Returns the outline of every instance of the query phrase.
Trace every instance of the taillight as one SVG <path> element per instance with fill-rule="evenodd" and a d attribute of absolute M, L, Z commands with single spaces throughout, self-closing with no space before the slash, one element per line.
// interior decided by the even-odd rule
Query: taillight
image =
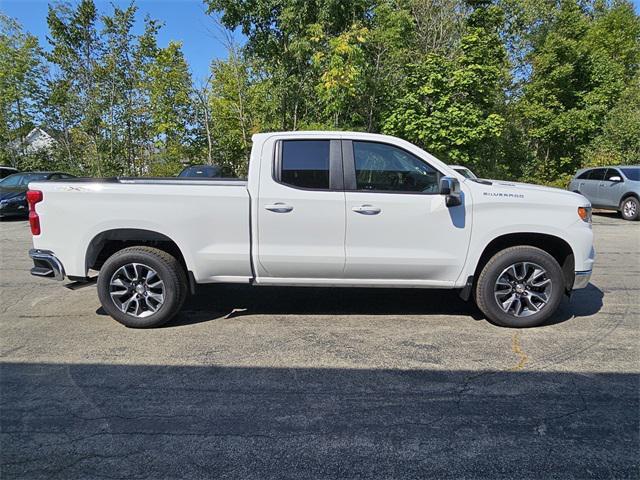
<path fill-rule="evenodd" d="M 26 194 L 28 204 L 29 208 L 29 221 L 32 235 L 40 235 L 41 231 L 40 226 L 39 217 L 35 209 L 35 205 L 43 200 L 43 195 L 42 191 L 34 190 L 28 190 Z"/>

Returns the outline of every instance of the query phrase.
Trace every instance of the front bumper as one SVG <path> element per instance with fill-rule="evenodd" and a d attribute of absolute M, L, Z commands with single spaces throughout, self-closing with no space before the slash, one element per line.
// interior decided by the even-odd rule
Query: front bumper
<path fill-rule="evenodd" d="M 588 270 L 586 271 L 579 271 L 575 272 L 575 276 L 573 286 L 572 288 L 573 290 L 585 288 L 589 284 L 592 273 L 592 270 Z"/>
<path fill-rule="evenodd" d="M 62 264 L 52 252 L 47 250 L 31 249 L 29 251 L 29 255 L 32 259 L 34 263 L 34 267 L 30 271 L 31 274 L 39 277 L 52 278 L 59 281 L 63 280 L 65 276 L 64 268 Z"/>

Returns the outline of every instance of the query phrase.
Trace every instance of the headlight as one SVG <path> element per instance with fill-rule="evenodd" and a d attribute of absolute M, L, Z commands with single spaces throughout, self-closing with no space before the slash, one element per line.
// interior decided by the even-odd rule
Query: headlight
<path fill-rule="evenodd" d="M 586 223 L 592 223 L 592 208 L 590 207 L 578 207 L 577 212 L 578 212 L 578 216 Z"/>
<path fill-rule="evenodd" d="M 14 197 L 6 199 L 0 200 L 0 204 L 4 205 L 16 203 L 20 203 L 25 201 L 25 199 L 23 197 L 19 196 L 18 197 Z"/>

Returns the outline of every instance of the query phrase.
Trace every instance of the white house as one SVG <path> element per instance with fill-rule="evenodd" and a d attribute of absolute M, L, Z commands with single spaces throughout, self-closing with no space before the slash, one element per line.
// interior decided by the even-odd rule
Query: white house
<path fill-rule="evenodd" d="M 19 140 L 12 142 L 11 146 L 14 150 L 23 151 L 28 154 L 51 149 L 57 142 L 52 136 L 43 129 L 39 127 L 35 127 L 28 133 L 23 142 Z"/>

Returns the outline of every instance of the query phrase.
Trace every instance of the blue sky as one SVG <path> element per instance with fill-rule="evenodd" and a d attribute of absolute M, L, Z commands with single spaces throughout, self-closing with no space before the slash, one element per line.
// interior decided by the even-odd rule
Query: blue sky
<path fill-rule="evenodd" d="M 207 77 L 211 60 L 226 57 L 226 49 L 221 39 L 221 35 L 214 18 L 206 15 L 204 3 L 200 0 L 138 0 L 134 3 L 138 6 L 137 16 L 139 20 L 135 32 L 141 32 L 144 17 L 148 14 L 153 18 L 164 22 L 164 26 L 160 31 L 158 36 L 159 46 L 165 46 L 172 40 L 182 42 L 184 53 L 196 81 Z M 48 49 L 46 16 L 49 2 L 45 0 L 0 0 L 0 11 L 19 21 L 25 30 L 39 37 L 41 46 Z M 111 3 L 123 8 L 130 4 L 130 0 L 94 0 L 100 13 L 112 13 Z M 242 41 L 242 35 L 234 35 L 238 41 Z"/>
<path fill-rule="evenodd" d="M 164 47 L 170 40 L 182 41 L 184 52 L 196 81 L 204 79 L 208 76 L 211 59 L 226 57 L 226 51 L 214 19 L 206 15 L 202 0 L 137 0 L 139 22 L 137 26 L 140 32 L 142 25 L 142 20 L 147 14 L 165 23 L 159 34 L 159 44 Z M 47 28 L 46 20 L 48 0 L 0 0 L 0 11 L 18 20 L 27 31 L 39 37 L 41 45 L 45 48 L 49 46 L 46 40 Z M 123 7 L 129 6 L 130 0 L 95 0 L 98 8 L 102 12 L 111 12 L 111 3 Z M 634 0 L 636 11 L 640 12 L 640 0 Z M 242 35 L 236 34 L 236 39 L 242 42 Z"/>

